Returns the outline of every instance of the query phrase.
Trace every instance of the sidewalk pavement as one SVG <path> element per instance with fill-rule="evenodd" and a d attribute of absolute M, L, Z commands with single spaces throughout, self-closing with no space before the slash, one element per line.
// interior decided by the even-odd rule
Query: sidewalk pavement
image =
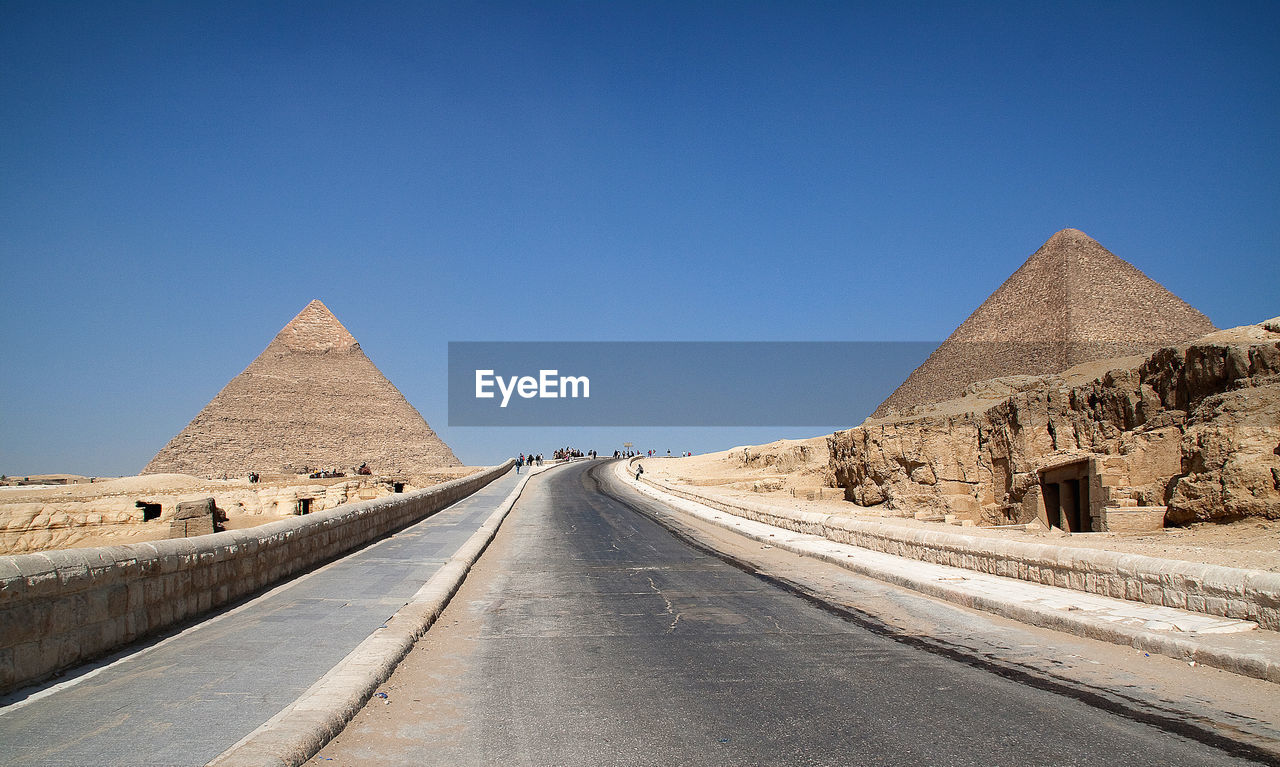
<path fill-rule="evenodd" d="M 1027 623 L 1220 668 L 1243 675 L 1280 683 L 1280 632 L 1262 630 L 1253 622 L 1146 604 L 895 556 L 743 518 L 663 491 L 637 479 L 618 462 L 618 476 L 636 490 L 676 510 L 736 532 L 768 545 L 829 562 L 860 574 L 906 587 L 941 599 Z"/>
<path fill-rule="evenodd" d="M 472 495 L 410 527 L 177 634 L 73 673 L 78 675 L 0 708 L 0 762 L 12 765 L 203 765 L 240 741 L 293 702 L 394 616 L 474 535 L 530 474 L 509 472 Z"/>

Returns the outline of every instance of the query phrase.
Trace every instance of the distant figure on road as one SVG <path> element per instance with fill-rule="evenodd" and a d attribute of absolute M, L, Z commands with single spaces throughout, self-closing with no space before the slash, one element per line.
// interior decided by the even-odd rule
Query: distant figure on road
<path fill-rule="evenodd" d="M 517 474 L 519 474 L 520 470 L 524 463 L 524 457 L 522 452 L 517 458 L 515 466 Z"/>
<path fill-rule="evenodd" d="M 637 463 L 636 468 L 636 479 L 639 480 L 641 476 L 644 472 L 643 466 Z"/>

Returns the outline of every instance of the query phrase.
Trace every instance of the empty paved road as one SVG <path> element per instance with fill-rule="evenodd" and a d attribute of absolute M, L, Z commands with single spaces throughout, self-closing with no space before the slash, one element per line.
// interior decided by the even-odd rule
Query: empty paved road
<path fill-rule="evenodd" d="M 491 547 L 442 617 L 383 688 L 388 698 L 375 698 L 313 764 L 472 765 L 1018 765 L 1208 765 L 1248 763 L 1216 749 L 1091 707 L 1078 700 L 1031 688 L 862 628 L 682 542 L 633 507 L 646 503 L 612 481 L 607 463 L 578 464 L 531 480 Z"/>

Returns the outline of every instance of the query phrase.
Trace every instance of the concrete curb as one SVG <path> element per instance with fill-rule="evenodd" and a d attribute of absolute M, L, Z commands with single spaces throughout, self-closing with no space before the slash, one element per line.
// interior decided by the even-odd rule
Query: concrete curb
<path fill-rule="evenodd" d="M 366 639 L 296 700 L 253 732 L 208 763 L 210 767 L 295 767 L 304 763 L 340 732 L 391 674 L 415 643 L 434 623 L 492 539 L 533 475 L 551 469 L 552 465 L 530 471 L 484 523 L 387 623 Z"/>
<path fill-rule="evenodd" d="M 644 476 L 640 480 L 660 491 L 750 520 L 882 553 L 1045 585 L 1153 605 L 1255 622 L 1263 628 L 1280 631 L 1280 573 L 1220 566 L 1095 549 L 977 537 L 949 531 L 896 528 L 885 524 L 841 516 L 794 510 L 745 501 L 727 501 Z"/>
<path fill-rule="evenodd" d="M 1191 661 L 1274 683 L 1280 683 L 1280 646 L 1273 655 L 1227 647 L 1193 635 L 1177 636 L 1136 628 L 1038 605 L 973 594 L 933 577 L 920 577 L 888 571 L 844 554 L 840 556 L 819 549 L 817 536 L 810 533 L 798 533 L 799 539 L 789 539 L 776 533 L 750 530 L 716 515 L 717 508 L 705 506 L 707 513 L 698 518 L 762 543 L 800 555 L 818 559 L 868 577 L 887 582 L 966 607 L 996 614 L 1019 622 L 1138 649 L 1185 661 Z M 701 505 L 696 501 L 670 493 L 649 483 L 640 483 L 623 468 L 627 463 L 619 462 L 617 476 L 644 494 L 671 505 L 667 499 Z M 771 526 L 779 532 L 796 533 L 785 528 Z M 758 525 L 768 525 L 756 520 L 749 520 Z M 821 538 L 823 544 L 836 543 Z M 851 544 L 836 544 L 855 549 Z M 692 513 L 673 506 L 678 511 Z"/>

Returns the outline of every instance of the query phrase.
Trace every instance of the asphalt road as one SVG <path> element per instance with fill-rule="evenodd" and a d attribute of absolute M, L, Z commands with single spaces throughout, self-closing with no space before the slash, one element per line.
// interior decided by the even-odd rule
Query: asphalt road
<path fill-rule="evenodd" d="M 584 765 L 1107 765 L 1196 765 L 1249 763 L 1212 747 L 1093 707 L 1077 699 L 1023 684 L 871 630 L 691 546 L 637 510 L 645 505 L 631 490 L 615 484 L 604 461 L 573 466 L 531 480 L 510 518 L 448 609 L 383 688 L 342 734 L 314 759 L 313 764 Z"/>

